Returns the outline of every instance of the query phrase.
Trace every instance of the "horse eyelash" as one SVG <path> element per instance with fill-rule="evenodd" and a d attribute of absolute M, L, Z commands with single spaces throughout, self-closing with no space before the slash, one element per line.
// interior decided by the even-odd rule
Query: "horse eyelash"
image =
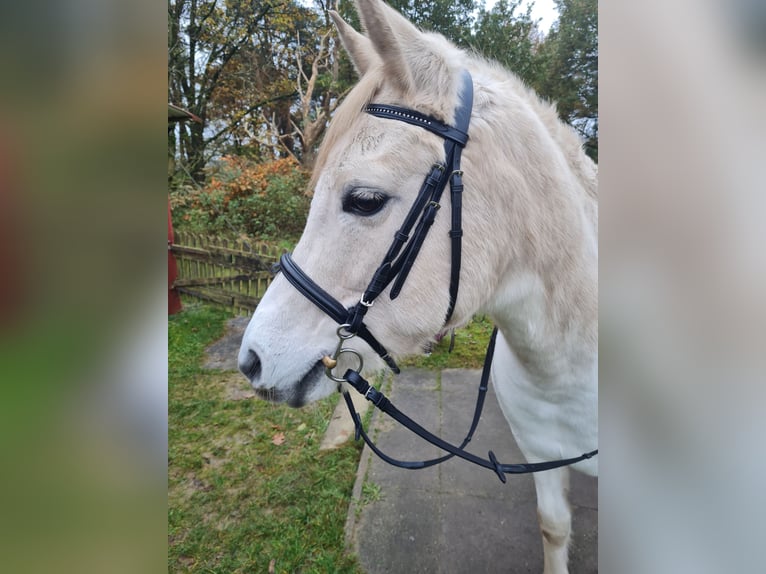
<path fill-rule="evenodd" d="M 354 188 L 343 194 L 342 205 L 344 211 L 363 216 L 370 216 L 379 212 L 385 205 L 390 198 L 387 194 L 377 189 L 361 188 Z M 376 201 L 380 203 L 377 209 L 368 211 L 359 209 L 354 206 L 354 202 L 359 200 L 364 201 Z"/>

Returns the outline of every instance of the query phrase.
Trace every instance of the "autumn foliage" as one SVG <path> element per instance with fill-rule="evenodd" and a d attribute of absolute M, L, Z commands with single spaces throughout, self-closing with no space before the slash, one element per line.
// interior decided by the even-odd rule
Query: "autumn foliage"
<path fill-rule="evenodd" d="M 306 193 L 308 175 L 291 157 L 264 163 L 257 163 L 241 156 L 226 156 L 207 168 L 206 184 L 202 187 L 186 185 L 180 187 L 171 193 L 171 203 L 175 227 L 180 230 L 184 229 L 224 235 L 238 235 L 243 233 L 254 238 L 269 240 L 296 239 L 304 227 L 310 201 Z"/>

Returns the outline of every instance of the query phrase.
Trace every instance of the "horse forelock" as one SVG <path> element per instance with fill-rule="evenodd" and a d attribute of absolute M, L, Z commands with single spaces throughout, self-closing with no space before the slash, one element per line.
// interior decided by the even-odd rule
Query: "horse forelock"
<path fill-rule="evenodd" d="M 338 107 L 334 114 L 319 150 L 309 185 L 308 193 L 312 195 L 319 178 L 326 165 L 330 152 L 337 146 L 339 139 L 351 129 L 355 121 L 364 113 L 363 109 L 372 99 L 379 90 L 383 79 L 382 69 L 375 69 L 364 75 L 349 93 Z"/>

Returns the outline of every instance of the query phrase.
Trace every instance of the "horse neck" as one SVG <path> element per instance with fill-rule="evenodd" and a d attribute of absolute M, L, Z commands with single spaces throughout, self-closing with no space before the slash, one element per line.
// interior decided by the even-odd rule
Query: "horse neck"
<path fill-rule="evenodd" d="M 582 368 L 587 374 L 594 367 L 597 354 L 597 288 L 594 281 L 585 274 L 575 279 L 577 285 L 553 285 L 539 272 L 522 271 L 508 274 L 503 280 L 486 309 L 503 334 L 503 338 L 527 371 L 534 379 L 545 380 L 571 377 L 577 368 Z"/>
<path fill-rule="evenodd" d="M 486 114 L 485 121 L 476 123 L 476 140 L 492 141 L 492 146 L 484 146 L 474 164 L 483 181 L 477 183 L 489 194 L 483 208 L 508 214 L 503 228 L 493 229 L 493 245 L 498 250 L 494 256 L 500 276 L 486 309 L 501 329 L 505 339 L 527 369 L 547 378 L 570 371 L 576 362 L 593 363 L 597 350 L 597 206 L 596 167 L 584 154 L 575 135 L 557 119 L 553 110 L 530 93 L 517 94 L 508 105 L 514 112 L 503 114 L 489 106 L 478 112 Z M 496 102 L 502 95 L 499 90 L 486 98 Z M 477 95 L 480 106 L 483 96 L 481 87 Z M 489 165 L 491 170 L 480 168 Z"/>
<path fill-rule="evenodd" d="M 585 240 L 579 245 L 572 245 L 571 250 L 560 254 L 550 254 L 547 261 L 521 263 L 510 260 L 486 309 L 502 332 L 504 339 L 530 374 L 544 380 L 570 377 L 578 364 L 588 373 L 594 367 L 598 343 L 597 254 Z"/>

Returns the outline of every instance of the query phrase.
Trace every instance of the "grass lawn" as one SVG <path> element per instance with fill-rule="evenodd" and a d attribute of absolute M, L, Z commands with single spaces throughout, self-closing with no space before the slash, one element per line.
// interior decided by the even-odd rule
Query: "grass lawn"
<path fill-rule="evenodd" d="M 248 398 L 248 383 L 237 373 L 208 372 L 200 368 L 204 347 L 221 336 L 228 313 L 211 307 L 189 304 L 184 312 L 169 318 L 169 452 L 168 469 L 169 543 L 168 566 L 170 572 L 241 573 L 360 573 L 354 558 L 344 553 L 344 526 L 362 445 L 352 444 L 334 451 L 318 452 L 318 447 L 338 397 L 298 410 Z"/>
<path fill-rule="evenodd" d="M 335 451 L 317 451 L 337 400 L 337 395 L 298 410 L 254 399 L 242 375 L 201 369 L 204 348 L 222 335 L 229 313 L 213 307 L 187 302 L 184 312 L 169 318 L 169 436 L 168 471 L 169 539 L 168 572 L 362 574 L 354 557 L 345 554 L 344 527 L 362 446 L 353 442 Z M 403 367 L 444 368 L 480 368 L 492 326 L 486 318 L 478 318 L 457 333 L 454 353 L 448 354 L 449 338 L 436 345 L 431 355 L 399 362 Z"/>
<path fill-rule="evenodd" d="M 487 347 L 494 325 L 488 317 L 482 316 L 476 316 L 469 324 L 455 332 L 455 342 L 453 352 L 449 353 L 450 335 L 443 338 L 438 344 L 434 346 L 430 355 L 426 356 L 414 356 L 398 361 L 401 368 L 414 367 L 433 369 L 456 368 L 482 368 Z"/>

